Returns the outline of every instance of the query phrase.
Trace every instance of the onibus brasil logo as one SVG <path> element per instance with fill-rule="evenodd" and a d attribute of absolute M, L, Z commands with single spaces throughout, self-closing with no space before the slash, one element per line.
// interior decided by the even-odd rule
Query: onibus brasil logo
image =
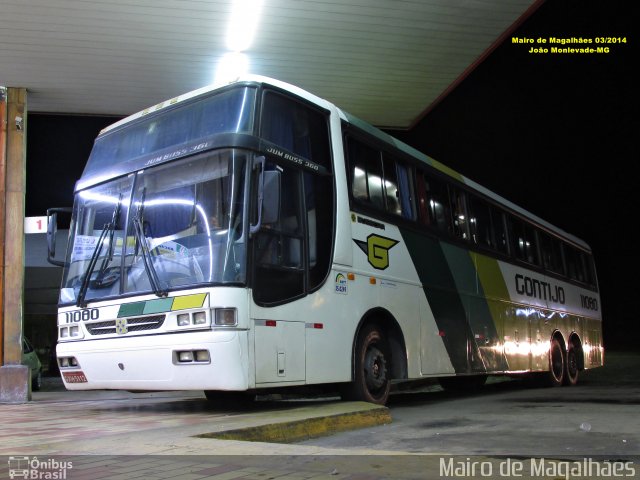
<path fill-rule="evenodd" d="M 45 460 L 40 460 L 36 457 L 31 458 L 27 456 L 10 456 L 8 459 L 9 477 L 12 479 L 19 478 L 45 480 L 63 480 L 67 479 L 67 471 L 73 468 L 72 461 L 64 461 L 48 458 Z"/>
<path fill-rule="evenodd" d="M 388 238 L 373 234 L 372 234 L 367 237 L 367 241 L 355 240 L 354 241 L 358 246 L 367 256 L 368 261 L 370 265 L 379 270 L 385 270 L 389 265 L 389 250 L 399 243 L 398 241 Z"/>

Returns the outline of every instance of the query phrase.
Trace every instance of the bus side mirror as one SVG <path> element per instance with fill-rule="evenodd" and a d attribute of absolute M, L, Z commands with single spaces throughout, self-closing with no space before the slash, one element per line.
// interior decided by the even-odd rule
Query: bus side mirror
<path fill-rule="evenodd" d="M 262 224 L 273 224 L 278 222 L 280 217 L 280 203 L 281 181 L 281 172 L 274 170 L 272 171 L 265 171 L 264 182 L 263 213 Z"/>
<path fill-rule="evenodd" d="M 47 210 L 47 261 L 56 266 L 63 266 L 66 264 L 62 261 L 55 259 L 57 226 L 57 213 L 69 213 L 73 210 L 70 208 L 52 208 Z"/>
<path fill-rule="evenodd" d="M 271 224 L 275 223 L 279 220 L 280 204 L 280 171 L 266 170 L 266 159 L 263 155 L 255 158 L 254 163 L 254 169 L 260 169 L 258 180 L 257 203 L 257 219 L 256 224 L 249 226 L 249 235 L 252 236 L 258 233 L 263 224 Z"/>

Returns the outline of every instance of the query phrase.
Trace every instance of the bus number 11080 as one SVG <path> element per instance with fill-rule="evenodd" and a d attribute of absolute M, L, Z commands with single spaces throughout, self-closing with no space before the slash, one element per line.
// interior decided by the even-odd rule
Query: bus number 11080
<path fill-rule="evenodd" d="M 95 320 L 99 319 L 100 314 L 99 309 L 93 308 L 91 309 L 77 310 L 65 313 L 66 319 L 66 323 L 76 323 L 82 321 Z"/>

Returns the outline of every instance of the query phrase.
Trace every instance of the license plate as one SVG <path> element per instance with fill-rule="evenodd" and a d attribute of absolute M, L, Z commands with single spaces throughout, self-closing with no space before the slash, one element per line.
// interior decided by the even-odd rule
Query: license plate
<path fill-rule="evenodd" d="M 67 383 L 87 383 L 88 381 L 84 373 L 80 371 L 76 372 L 63 372 L 63 374 L 64 378 Z"/>

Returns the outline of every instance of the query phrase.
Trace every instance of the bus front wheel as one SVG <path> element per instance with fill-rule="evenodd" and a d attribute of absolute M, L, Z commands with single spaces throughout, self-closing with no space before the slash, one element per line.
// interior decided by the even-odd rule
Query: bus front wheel
<path fill-rule="evenodd" d="M 390 390 L 390 356 L 388 344 L 379 327 L 375 325 L 367 325 L 360 332 L 356 343 L 354 380 L 347 389 L 347 398 L 383 405 L 387 402 Z"/>

